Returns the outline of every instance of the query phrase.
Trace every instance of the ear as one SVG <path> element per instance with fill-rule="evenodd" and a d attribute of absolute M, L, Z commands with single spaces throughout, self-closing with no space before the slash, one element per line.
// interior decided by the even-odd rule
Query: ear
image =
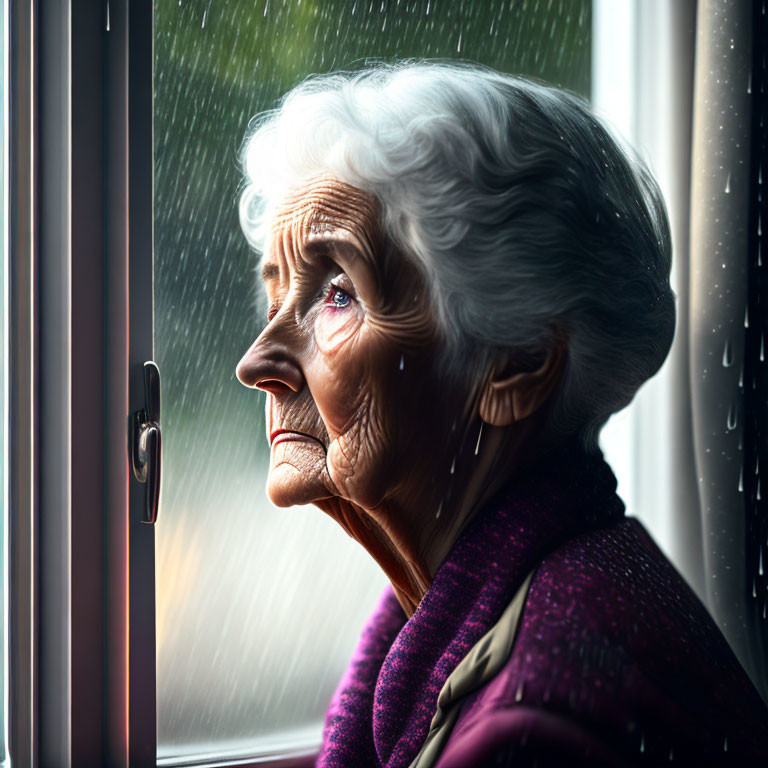
<path fill-rule="evenodd" d="M 548 399 L 562 375 L 566 358 L 567 345 L 562 336 L 557 335 L 552 340 L 545 359 L 536 370 L 526 370 L 501 378 L 495 369 L 482 389 L 479 402 L 479 415 L 484 422 L 496 426 L 506 426 L 525 419 L 539 409 Z M 515 365 L 513 360 L 503 369 L 507 371 Z"/>

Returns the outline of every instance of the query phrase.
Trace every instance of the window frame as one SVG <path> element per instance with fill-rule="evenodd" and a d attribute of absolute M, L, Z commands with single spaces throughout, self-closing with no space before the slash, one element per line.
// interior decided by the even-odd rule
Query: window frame
<path fill-rule="evenodd" d="M 36 632 L 34 565 L 36 561 L 33 488 L 34 458 L 34 413 L 35 409 L 33 316 L 34 308 L 33 237 L 32 214 L 33 179 L 32 152 L 34 129 L 32 102 L 34 69 L 33 64 L 32 5 L 11 2 L 7 17 L 8 31 L 9 92 L 5 94 L 8 118 L 9 165 L 7 310 L 8 314 L 8 465 L 9 615 L 9 711 L 9 754 L 21 763 L 34 764 L 36 742 L 35 725 L 37 668 L 35 662 Z"/>
<path fill-rule="evenodd" d="M 98 4 L 11 1 L 9 5 L 10 105 L 9 400 L 10 677 L 9 748 L 12 761 L 27 765 L 155 765 L 153 530 L 141 524 L 127 459 L 127 423 L 139 397 L 134 361 L 151 358 L 151 87 L 151 1 L 112 0 Z M 149 317 L 144 306 L 129 313 L 129 285 L 149 285 Z"/>

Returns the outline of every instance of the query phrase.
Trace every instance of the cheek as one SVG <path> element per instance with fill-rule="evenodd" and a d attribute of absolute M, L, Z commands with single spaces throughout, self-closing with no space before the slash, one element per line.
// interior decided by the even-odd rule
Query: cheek
<path fill-rule="evenodd" d="M 353 306 L 342 309 L 325 307 L 315 319 L 314 328 L 315 353 L 306 368 L 307 378 L 316 404 L 331 436 L 334 437 L 347 430 L 351 416 L 359 406 L 362 394 L 369 386 L 365 372 L 366 343 L 362 313 L 359 307 Z"/>
<path fill-rule="evenodd" d="M 354 337 L 362 324 L 362 311 L 358 305 L 354 304 L 344 308 L 324 307 L 315 320 L 314 329 L 315 340 L 319 351 L 325 356 L 333 356 Z"/>
<path fill-rule="evenodd" d="M 354 306 L 340 311 L 325 307 L 315 320 L 314 327 L 315 352 L 305 368 L 308 383 L 315 402 L 332 440 L 344 435 L 359 442 L 359 421 L 366 421 L 377 390 L 376 373 L 381 356 L 379 347 L 368 326 L 364 323 L 362 310 Z"/>

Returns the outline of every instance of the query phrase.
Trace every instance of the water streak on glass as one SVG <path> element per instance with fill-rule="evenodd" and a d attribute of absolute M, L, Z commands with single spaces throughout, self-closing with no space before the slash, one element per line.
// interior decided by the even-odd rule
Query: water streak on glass
<path fill-rule="evenodd" d="M 405 57 L 461 57 L 508 72 L 533 75 L 584 94 L 590 92 L 591 6 L 590 0 L 522 1 L 479 0 L 359 1 L 342 0 L 156 1 L 155 9 L 155 356 L 164 378 L 164 485 L 157 534 L 157 605 L 158 757 L 257 749 L 259 743 L 295 743 L 303 737 L 317 742 L 325 708 L 385 579 L 364 550 L 317 508 L 274 509 L 265 499 L 264 486 L 268 455 L 263 422 L 263 395 L 246 390 L 234 379 L 235 364 L 262 328 L 254 260 L 238 228 L 237 203 L 241 180 L 237 154 L 250 119 L 309 74 L 361 67 L 367 59 L 388 60 Z"/>

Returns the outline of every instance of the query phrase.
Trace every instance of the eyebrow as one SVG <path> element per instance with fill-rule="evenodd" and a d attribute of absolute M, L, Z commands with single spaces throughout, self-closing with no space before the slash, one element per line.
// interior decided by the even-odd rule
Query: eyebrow
<path fill-rule="evenodd" d="M 327 235 L 314 238 L 304 245 L 305 249 L 313 251 L 324 251 L 331 254 L 343 241 L 332 235 Z M 273 262 L 268 262 L 263 265 L 261 273 L 262 281 L 267 282 L 273 279 L 279 278 L 280 272 L 278 265 Z"/>
<path fill-rule="evenodd" d="M 262 280 L 266 282 L 279 276 L 279 268 L 276 264 L 272 263 L 268 263 L 263 266 L 262 271 Z"/>
<path fill-rule="evenodd" d="M 345 245 L 347 241 L 343 238 L 336 236 L 332 233 L 323 235 L 315 236 L 303 244 L 305 252 L 316 253 L 324 253 L 333 258 L 338 251 L 340 247 Z"/>

